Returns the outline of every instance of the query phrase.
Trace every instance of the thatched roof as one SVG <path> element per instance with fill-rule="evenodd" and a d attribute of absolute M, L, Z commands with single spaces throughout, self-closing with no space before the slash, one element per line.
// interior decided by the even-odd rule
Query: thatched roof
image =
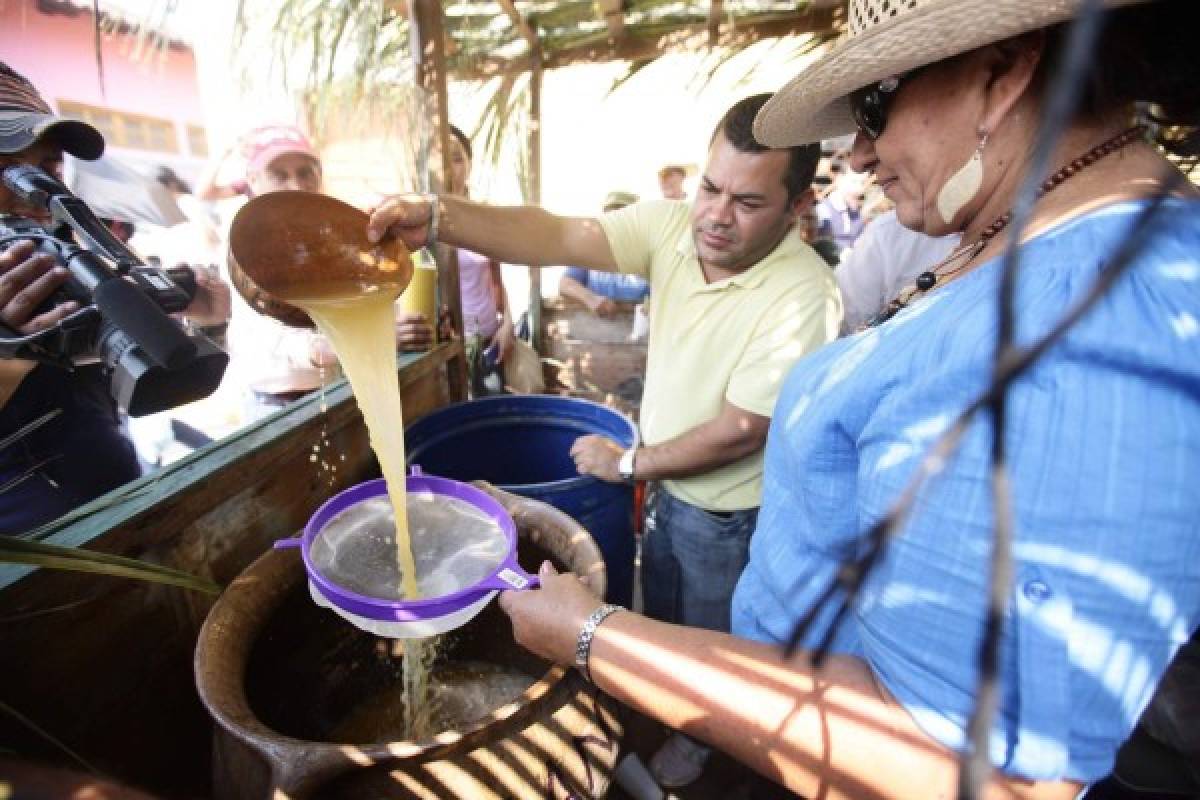
<path fill-rule="evenodd" d="M 844 13 L 842 0 L 802 0 L 798 2 L 755 0 L 688 2 L 681 0 L 568 0 L 559 3 L 542 0 L 453 0 L 444 4 L 447 66 L 451 74 L 464 79 L 529 70 L 538 60 L 545 70 L 577 63 L 616 60 L 642 62 L 670 52 L 693 51 L 711 46 L 739 48 L 766 38 L 809 33 L 823 39 L 835 36 L 841 29 Z M 408 13 L 404 0 L 392 0 L 386 5 L 402 24 Z"/>
<path fill-rule="evenodd" d="M 452 80 L 469 81 L 500 77 L 490 112 L 500 130 L 531 84 L 520 76 L 575 64 L 618 61 L 628 64 L 628 75 L 667 53 L 712 51 L 717 57 L 704 68 L 714 70 L 745 47 L 765 39 L 798 36 L 797 55 L 821 46 L 844 30 L 845 0 L 690 0 L 338 0 L 238 0 L 239 34 L 234 46 L 257 54 L 264 45 L 274 53 L 276 64 L 285 65 L 285 85 L 305 91 L 312 108 L 322 108 L 335 96 L 352 107 L 364 105 L 396 112 L 410 104 L 407 92 L 437 72 Z M 425 43 L 427 57 L 418 68 L 412 52 L 413 18 L 421 19 L 420 41 L 428 43 L 440 31 L 441 48 Z M 258 38 L 253 44 L 243 38 L 252 33 Z M 413 69 L 422 73 L 415 82 Z"/>

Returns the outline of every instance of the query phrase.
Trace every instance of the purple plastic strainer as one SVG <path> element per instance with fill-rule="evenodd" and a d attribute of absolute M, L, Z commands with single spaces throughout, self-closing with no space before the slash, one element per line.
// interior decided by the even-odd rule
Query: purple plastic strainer
<path fill-rule="evenodd" d="M 359 503 L 386 494 L 386 482 L 381 478 L 346 489 L 328 500 L 311 517 L 301 537 L 278 540 L 274 545 L 275 549 L 300 548 L 313 598 L 319 604 L 330 608 L 359 627 L 382 636 L 394 638 L 421 638 L 454 629 L 475 616 L 499 590 L 534 588 L 539 584 L 538 578 L 524 571 L 516 561 L 517 533 L 515 523 L 500 503 L 479 489 L 458 481 L 422 474 L 419 467 L 413 467 L 405 483 L 409 494 L 429 493 L 457 499 L 475 507 L 497 523 L 507 540 L 507 556 L 489 575 L 472 585 L 446 595 L 409 601 L 385 599 L 357 593 L 330 580 L 319 571 L 309 555 L 312 545 L 328 523 L 338 514 Z"/>

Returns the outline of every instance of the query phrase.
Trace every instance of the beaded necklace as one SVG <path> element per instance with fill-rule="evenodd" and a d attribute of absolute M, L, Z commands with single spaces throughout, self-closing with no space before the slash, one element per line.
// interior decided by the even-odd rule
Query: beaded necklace
<path fill-rule="evenodd" d="M 1010 209 L 986 227 L 975 242 L 958 247 L 939 263 L 918 275 L 913 285 L 905 289 L 878 314 L 865 324 L 864 328 L 874 327 L 887 321 L 913 301 L 967 269 L 990 241 L 1007 227 L 1013 217 Z M 1143 137 L 1147 129 L 1142 124 L 1128 129 L 1084 153 L 1051 175 L 1041 184 L 1036 195 L 1038 200 L 1081 171 L 1114 152 Z"/>

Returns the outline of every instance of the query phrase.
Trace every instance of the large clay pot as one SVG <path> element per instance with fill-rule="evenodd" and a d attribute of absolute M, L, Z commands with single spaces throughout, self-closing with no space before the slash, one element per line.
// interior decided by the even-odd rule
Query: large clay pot
<path fill-rule="evenodd" d="M 337 742 L 329 734 L 347 712 L 397 678 L 398 659 L 389 658 L 397 643 L 367 635 L 311 601 L 298 550 L 267 552 L 234 581 L 213 607 L 200 634 L 195 663 L 199 694 L 217 723 L 214 752 L 214 793 L 217 798 L 472 798 L 604 797 L 616 762 L 621 732 L 614 702 L 570 670 L 539 660 L 514 643 L 510 625 L 495 603 L 451 636 L 449 659 L 485 660 L 529 675 L 529 686 L 516 701 L 501 706 L 477 722 L 423 741 Z M 591 537 L 573 520 L 548 505 L 484 486 L 514 516 L 520 536 L 519 561 L 530 571 L 546 558 L 579 574 L 598 595 L 603 595 L 606 579 L 603 561 Z"/>

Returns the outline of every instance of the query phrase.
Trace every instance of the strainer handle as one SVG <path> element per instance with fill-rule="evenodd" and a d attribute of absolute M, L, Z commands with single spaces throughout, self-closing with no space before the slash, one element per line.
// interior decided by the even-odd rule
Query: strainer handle
<path fill-rule="evenodd" d="M 295 537 L 276 540 L 273 544 L 273 549 L 278 550 L 300 548 L 303 543 L 303 537 Z"/>
<path fill-rule="evenodd" d="M 540 581 L 538 577 L 527 572 L 521 568 L 514 558 L 510 556 L 501 566 L 499 570 L 493 575 L 479 584 L 477 588 L 486 589 L 509 590 L 522 590 L 540 587 Z"/>

